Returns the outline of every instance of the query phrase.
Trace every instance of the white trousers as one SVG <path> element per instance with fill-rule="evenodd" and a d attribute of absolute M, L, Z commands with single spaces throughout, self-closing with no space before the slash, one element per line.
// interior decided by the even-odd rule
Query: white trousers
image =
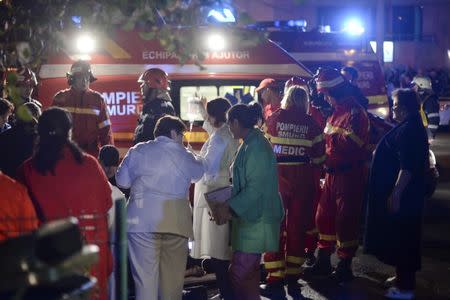
<path fill-rule="evenodd" d="M 131 267 L 135 285 L 136 300 L 181 300 L 182 294 L 188 251 L 188 238 L 176 235 L 155 233 L 132 233 L 128 232 L 128 244 Z"/>

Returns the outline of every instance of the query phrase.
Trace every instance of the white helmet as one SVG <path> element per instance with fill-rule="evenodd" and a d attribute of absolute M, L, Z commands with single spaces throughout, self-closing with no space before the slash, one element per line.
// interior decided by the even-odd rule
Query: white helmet
<path fill-rule="evenodd" d="M 420 89 L 427 89 L 431 90 L 432 88 L 432 84 L 430 78 L 423 76 L 415 76 L 412 81 L 411 83 L 414 85 L 415 85 Z"/>

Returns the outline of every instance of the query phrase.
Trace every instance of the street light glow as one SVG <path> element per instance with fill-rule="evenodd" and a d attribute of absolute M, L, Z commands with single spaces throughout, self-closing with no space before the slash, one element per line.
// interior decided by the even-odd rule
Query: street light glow
<path fill-rule="evenodd" d="M 348 32 L 349 34 L 356 35 L 362 35 L 360 34 L 364 33 L 365 29 L 362 24 L 358 19 L 350 19 L 346 24 L 344 28 L 344 31 Z"/>
<path fill-rule="evenodd" d="M 218 34 L 212 34 L 208 37 L 207 44 L 209 49 L 213 51 L 219 51 L 224 49 L 225 47 L 225 40 L 223 36 Z"/>
<path fill-rule="evenodd" d="M 79 37 L 76 42 L 76 46 L 80 54 L 81 53 L 91 53 L 95 48 L 95 42 L 93 38 L 91 36 L 87 35 L 83 35 Z"/>

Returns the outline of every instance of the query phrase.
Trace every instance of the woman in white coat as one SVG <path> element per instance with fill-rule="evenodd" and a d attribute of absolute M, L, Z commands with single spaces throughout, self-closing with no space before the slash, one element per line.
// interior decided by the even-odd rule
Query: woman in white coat
<path fill-rule="evenodd" d="M 209 137 L 202 148 L 200 154 L 207 162 L 207 169 L 201 180 L 195 186 L 193 215 L 194 231 L 194 244 L 192 254 L 193 258 L 198 258 L 211 257 L 212 263 L 220 293 L 223 299 L 233 299 L 233 295 L 228 276 L 229 261 L 231 257 L 231 251 L 229 243 L 229 224 L 217 225 L 211 219 L 209 208 L 205 200 L 204 193 L 213 190 L 230 185 L 230 173 L 229 169 L 237 150 L 239 143 L 232 136 L 226 121 L 226 113 L 231 106 L 230 102 L 226 99 L 222 98 L 218 98 L 210 101 L 206 105 L 206 110 L 203 111 L 205 119 L 203 128 L 208 132 Z"/>

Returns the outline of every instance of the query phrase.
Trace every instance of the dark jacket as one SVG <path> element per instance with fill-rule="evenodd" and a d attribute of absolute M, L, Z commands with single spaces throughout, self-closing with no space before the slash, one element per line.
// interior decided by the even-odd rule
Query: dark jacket
<path fill-rule="evenodd" d="M 13 178 L 16 178 L 16 171 L 20 164 L 21 164 L 32 155 L 35 141 L 37 136 L 35 124 L 29 123 L 19 122 L 16 126 L 0 134 L 0 170 L 7 175 Z"/>
<path fill-rule="evenodd" d="M 142 111 L 139 117 L 133 140 L 134 144 L 151 140 L 154 140 L 154 133 L 153 133 L 156 123 L 158 119 L 165 115 L 170 115 L 174 116 L 175 112 L 174 108 L 171 102 L 164 99 L 155 98 L 157 99 L 146 102 L 143 107 Z"/>
<path fill-rule="evenodd" d="M 420 269 L 421 263 L 420 245 L 421 241 L 421 224 L 425 191 L 424 179 L 426 170 L 429 166 L 429 150 L 426 131 L 422 123 L 419 112 L 398 125 L 386 134 L 377 146 L 372 163 L 372 167 L 369 180 L 369 192 L 364 246 L 367 253 L 372 254 L 385 263 L 415 271 Z M 399 211 L 393 214 L 388 211 L 388 199 L 392 192 L 400 169 L 407 170 L 412 174 L 412 178 L 406 187 L 401 198 Z"/>

